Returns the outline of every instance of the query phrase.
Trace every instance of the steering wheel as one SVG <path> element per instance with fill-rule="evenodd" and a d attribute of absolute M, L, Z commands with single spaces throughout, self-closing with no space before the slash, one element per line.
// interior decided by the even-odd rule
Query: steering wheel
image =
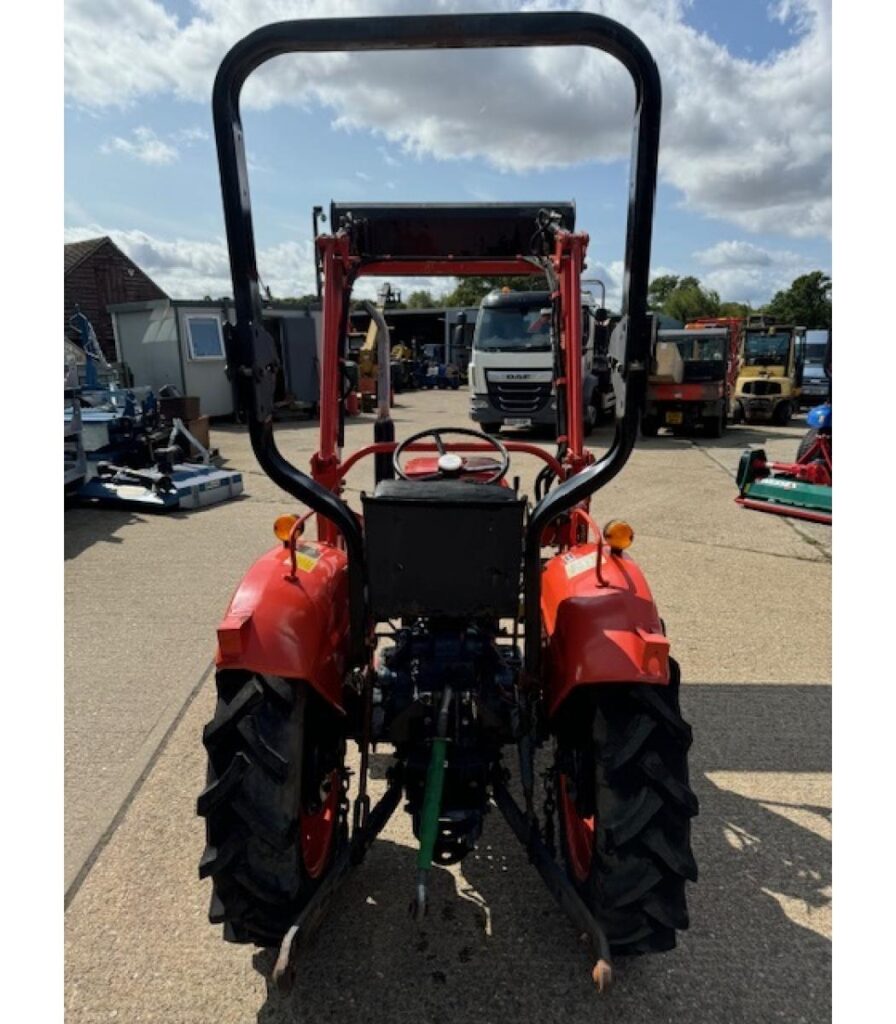
<path fill-rule="evenodd" d="M 404 471 L 400 464 L 401 457 L 411 444 L 428 437 L 432 437 L 439 455 L 438 472 L 415 478 L 419 480 L 447 479 L 459 477 L 464 471 L 478 473 L 491 470 L 490 476 L 480 482 L 487 483 L 496 483 L 506 475 L 510 464 L 510 456 L 504 445 L 495 437 L 468 428 L 446 428 L 442 429 L 426 429 L 407 438 L 398 445 L 393 453 L 393 466 L 398 477 L 404 480 L 412 479 Z M 500 457 L 499 461 L 486 458 L 477 466 L 473 460 L 448 451 L 442 439 L 442 433 L 469 436 L 488 443 Z"/>

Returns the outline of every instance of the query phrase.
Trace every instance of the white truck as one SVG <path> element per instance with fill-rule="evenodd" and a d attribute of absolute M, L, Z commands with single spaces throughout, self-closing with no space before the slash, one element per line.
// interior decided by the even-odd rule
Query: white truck
<path fill-rule="evenodd" d="M 556 426 L 556 402 L 551 334 L 551 297 L 548 291 L 512 291 L 503 289 L 490 292 L 481 302 L 474 331 L 468 377 L 471 396 L 470 416 L 486 433 L 497 433 L 502 426 L 525 428 Z M 613 408 L 614 400 L 606 354 L 610 328 L 606 312 L 598 307 L 590 293 L 582 291 L 583 407 L 585 411 L 585 433 L 589 433 L 602 416 Z"/>

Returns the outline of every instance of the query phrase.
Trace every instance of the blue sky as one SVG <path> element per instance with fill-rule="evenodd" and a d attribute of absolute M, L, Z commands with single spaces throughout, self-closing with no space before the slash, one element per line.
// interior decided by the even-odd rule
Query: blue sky
<path fill-rule="evenodd" d="M 611 297 L 618 292 L 625 225 L 631 87 L 609 58 L 572 50 L 501 55 L 463 53 L 339 58 L 309 77 L 297 56 L 276 61 L 254 95 L 247 90 L 244 115 L 261 274 L 279 296 L 311 291 L 310 209 L 335 198 L 408 201 L 577 200 L 579 226 L 591 234 L 591 270 L 606 278 Z M 726 298 L 761 302 L 807 269 L 830 270 L 830 14 L 827 0 L 742 0 L 731 4 L 717 0 L 597 0 L 532 6 L 592 8 L 626 23 L 644 38 L 661 68 L 665 105 L 653 256 L 654 272 L 694 273 Z M 284 17 L 282 3 L 172 0 L 68 0 L 66 23 L 66 240 L 108 233 L 174 297 L 230 293 L 210 113 L 211 82 L 225 49 L 253 27 Z M 400 13 L 501 8 L 502 4 L 357 0 L 297 2 L 288 7 L 299 15 Z M 94 43 L 101 27 L 107 44 Z"/>

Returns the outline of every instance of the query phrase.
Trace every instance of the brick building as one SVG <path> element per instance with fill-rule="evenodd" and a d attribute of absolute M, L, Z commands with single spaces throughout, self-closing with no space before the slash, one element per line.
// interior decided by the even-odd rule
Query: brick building
<path fill-rule="evenodd" d="M 112 304 L 169 298 L 166 294 L 126 255 L 107 236 L 64 244 L 64 311 L 66 336 L 72 336 L 69 321 L 77 305 L 90 321 L 108 361 L 116 361 L 116 355 L 112 321 L 107 307 Z"/>

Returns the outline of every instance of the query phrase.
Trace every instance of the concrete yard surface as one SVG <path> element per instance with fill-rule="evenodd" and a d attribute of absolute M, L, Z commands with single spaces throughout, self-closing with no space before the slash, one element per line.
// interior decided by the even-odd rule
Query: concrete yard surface
<path fill-rule="evenodd" d="M 592 991 L 588 953 L 496 810 L 488 815 L 479 848 L 457 867 L 433 870 L 431 913 L 421 926 L 408 917 L 415 867 L 415 846 L 408 817 L 399 809 L 365 861 L 348 880 L 300 962 L 297 986 L 288 998 L 268 989 L 271 952 L 226 944 L 206 918 L 211 885 L 196 876 L 205 830 L 194 805 L 206 778 L 201 729 L 214 710 L 214 683 L 209 671 L 217 623 L 242 573 L 273 541 L 272 520 L 294 506 L 258 469 L 242 427 L 214 429 L 212 442 L 245 477 L 246 498 L 196 512 L 166 517 L 75 508 L 66 511 L 66 1017 L 69 1024 L 106 1021 L 196 1024 L 227 1022 L 564 1022 L 816 1022 L 830 1017 L 831 840 L 830 529 L 737 508 L 733 473 L 744 446 L 762 444 L 773 458 L 792 459 L 806 424 L 797 419 L 789 428 L 734 427 L 719 441 L 661 436 L 638 444 L 626 468 L 592 502 L 596 520 L 625 517 L 636 530 L 631 552 L 649 579 L 683 673 L 682 710 L 695 730 L 689 772 L 702 809 L 693 824 L 693 845 L 701 880 L 688 890 L 691 925 L 670 954 L 618 962 L 617 983 L 604 998 Z M 431 425 L 469 426 L 467 391 L 400 394 L 394 412 L 398 439 Z M 316 446 L 318 424 L 297 422 L 278 426 L 281 449 L 302 469 Z M 346 451 L 372 440 L 371 415 L 348 421 Z M 513 469 L 530 495 L 536 460 L 515 456 Z M 381 793 L 389 755 L 382 747 L 372 760 L 372 788 Z M 369 461 L 350 474 L 348 497 L 372 485 Z M 597 450 L 609 440 L 602 427 L 591 440 Z"/>

